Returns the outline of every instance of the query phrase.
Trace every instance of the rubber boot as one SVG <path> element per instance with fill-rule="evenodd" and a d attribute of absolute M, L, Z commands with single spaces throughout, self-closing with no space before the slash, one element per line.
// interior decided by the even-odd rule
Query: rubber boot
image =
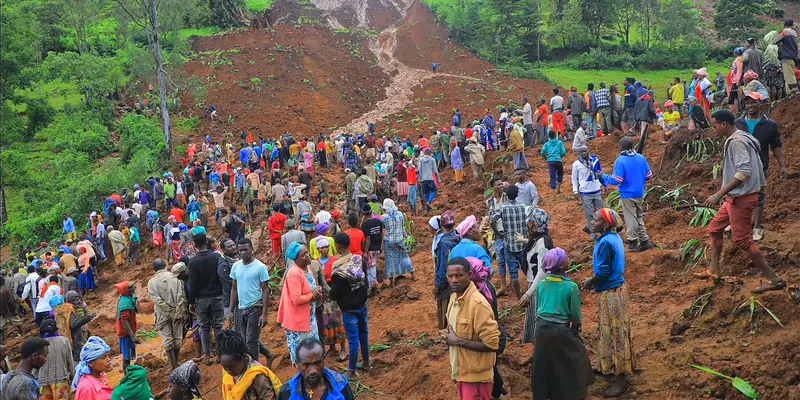
<path fill-rule="evenodd" d="M 175 351 L 171 349 L 166 351 L 167 356 L 170 367 L 174 370 L 178 365 Z"/>
<path fill-rule="evenodd" d="M 556 193 L 559 194 L 561 193 L 561 187 L 562 183 L 560 182 L 558 182 L 557 185 Z"/>
<path fill-rule="evenodd" d="M 511 282 L 511 286 L 513 291 L 515 295 L 518 300 L 521 298 L 520 284 L 518 280 L 512 280 Z"/>

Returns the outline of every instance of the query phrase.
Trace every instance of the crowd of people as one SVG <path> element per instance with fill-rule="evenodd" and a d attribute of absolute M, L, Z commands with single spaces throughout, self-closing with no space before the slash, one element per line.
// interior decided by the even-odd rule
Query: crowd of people
<path fill-rule="evenodd" d="M 530 361 L 534 399 L 584 399 L 594 378 L 592 363 L 581 339 L 581 290 L 592 291 L 599 298 L 595 370 L 614 378 L 604 396 L 617 397 L 628 389 L 636 364 L 631 330 L 625 252 L 645 252 L 655 247 L 646 229 L 644 205 L 646 186 L 654 175 L 643 153 L 648 134 L 657 121 L 665 141 L 681 126 L 702 130 L 712 125 L 717 135 L 725 138 L 721 189 L 704 202 L 709 208 L 725 200 L 710 225 L 712 259 L 708 269 L 696 276 L 719 280 L 723 233 L 729 226 L 736 246 L 747 252 L 768 281 L 752 292 L 778 291 L 787 285 L 767 264 L 756 242 L 761 239 L 770 148 L 784 176 L 787 172 L 778 125 L 764 114 L 765 101 L 797 90 L 791 62 L 797 58 L 796 34 L 790 20 L 783 31 L 766 35 L 769 55 L 762 57 L 754 42 L 739 50 L 724 90 L 732 108 L 710 111 L 714 98 L 705 68 L 696 70 L 688 87 L 677 77 L 660 112 L 652 91 L 633 78 L 624 78 L 622 93 L 618 84 L 590 84 L 583 95 L 573 86 L 563 98 L 558 88 L 548 100 L 501 109 L 497 120 L 489 110 L 471 123 L 462 123 L 462 111 L 453 109 L 451 125 L 415 139 L 377 134 L 372 122 L 364 134 L 340 133 L 298 139 L 288 132 L 273 140 L 242 132 L 239 146 L 205 137 L 199 145 L 190 139 L 177 172 L 169 171 L 107 196 L 102 208 L 78 223 L 64 214 L 61 240 L 55 247 L 43 242 L 37 249 L 19 248 L 20 268 L 2 277 L 2 317 L 33 319 L 41 334 L 24 340 L 15 370 L 7 361 L 0 363 L 3 399 L 151 399 L 147 370 L 133 363 L 136 357 L 139 304 L 137 288 L 145 289 L 154 306 L 155 321 L 170 368 L 168 397 L 187 400 L 202 397 L 200 364 L 223 366 L 221 391 L 224 399 L 353 399 L 349 381 L 371 371 L 369 344 L 369 302 L 385 285 L 394 286 L 402 278 L 418 279 L 409 252 L 415 244 L 410 220 L 421 213 L 429 217 L 439 338 L 448 346 L 451 374 L 459 399 L 498 399 L 509 392 L 496 361 L 509 340 L 498 316 L 498 298 L 511 294 L 526 312 L 521 341 L 535 345 Z M 572 192 L 586 219 L 584 230 L 593 246 L 593 275 L 579 284 L 568 277 L 569 257 L 552 239 L 549 214 L 530 175 L 529 154 L 540 154 L 548 168 L 550 190 L 561 193 L 568 139 L 576 159 L 569 170 Z M 102 337 L 90 336 L 86 325 L 96 317 L 98 267 L 121 272 L 141 262 L 144 250 L 155 254 L 152 277 L 144 284 L 126 280 L 113 284 L 118 297 L 115 318 L 124 378 L 114 390 L 106 382 L 112 350 Z M 490 180 L 484 211 L 461 216 L 436 201 L 440 187 Z M 289 360 L 299 373 L 284 383 L 271 370 L 277 355 L 261 341 L 262 329 L 273 319 L 284 329 Z M 620 153 L 608 171 L 589 147 L 596 136 L 619 134 Z M 485 173 L 484 165 L 490 152 L 511 155 L 507 173 Z M 624 218 L 602 200 L 609 187 L 618 188 Z M 325 367 L 329 356 L 348 364 L 344 375 Z M 184 361 L 179 351 L 187 337 L 193 342 L 194 358 Z M 777 46 L 784 86 L 779 85 L 772 46 Z M 269 316 L 274 289 L 280 292 L 276 316 Z M 342 190 L 327 190 L 344 171 Z M 464 174 L 464 165 L 472 166 L 472 178 Z M 757 80 L 765 74 L 767 86 Z M 528 285 L 521 288 L 520 273 Z"/>

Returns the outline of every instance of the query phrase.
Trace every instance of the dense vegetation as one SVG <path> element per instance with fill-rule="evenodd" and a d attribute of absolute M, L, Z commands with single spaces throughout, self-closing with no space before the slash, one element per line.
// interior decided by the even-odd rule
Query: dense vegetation
<path fill-rule="evenodd" d="M 499 65 L 528 68 L 533 65 L 553 64 L 572 69 L 683 69 L 693 66 L 700 66 L 713 59 L 721 60 L 729 57 L 734 46 L 749 37 L 763 37 L 762 31 L 766 24 L 760 16 L 781 17 L 783 12 L 770 0 L 721 0 L 717 3 L 714 21 L 715 37 L 701 37 L 702 24 L 701 13 L 693 0 L 423 0 L 450 28 L 453 37 L 483 57 Z"/>
<path fill-rule="evenodd" d="M 164 166 L 166 159 L 163 127 L 157 112 L 140 116 L 130 113 L 120 120 L 117 105 L 124 98 L 129 105 L 144 88 L 153 87 L 144 97 L 156 105 L 159 88 L 155 72 L 155 60 L 146 11 L 152 6 L 159 18 L 161 53 L 168 78 L 167 93 L 171 99 L 183 91 L 191 92 L 198 106 L 203 107 L 202 84 L 181 74 L 181 65 L 191 53 L 186 40 L 189 35 L 207 35 L 242 23 L 238 20 L 224 17 L 237 8 L 264 9 L 271 1 L 215 0 L 19 0 L 12 2 L 2 0 L 0 18 L 0 44 L 2 52 L 0 62 L 0 115 L 2 199 L 5 220 L 0 235 L 2 243 L 53 239 L 61 230 L 61 215 L 67 213 L 80 226 L 90 211 L 99 209 L 105 196 L 124 187 L 130 187 Z"/>

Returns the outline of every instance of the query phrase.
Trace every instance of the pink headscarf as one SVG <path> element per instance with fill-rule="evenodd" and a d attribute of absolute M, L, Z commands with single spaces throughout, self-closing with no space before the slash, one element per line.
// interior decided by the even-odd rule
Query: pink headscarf
<path fill-rule="evenodd" d="M 744 79 L 746 79 L 757 80 L 759 77 L 759 75 L 755 72 L 751 70 L 749 70 L 743 75 Z"/>
<path fill-rule="evenodd" d="M 470 231 L 470 230 L 477 222 L 475 215 L 470 215 L 455 228 L 460 237 L 464 237 L 466 233 Z"/>
<path fill-rule="evenodd" d="M 549 274 L 562 268 L 567 256 L 565 250 L 559 247 L 557 247 L 547 251 L 542 263 L 542 269 Z"/>
<path fill-rule="evenodd" d="M 480 259 L 473 257 L 466 257 L 470 264 L 471 274 L 471 279 L 475 284 L 479 291 L 491 302 L 493 297 L 485 281 L 490 278 L 489 270 Z"/>

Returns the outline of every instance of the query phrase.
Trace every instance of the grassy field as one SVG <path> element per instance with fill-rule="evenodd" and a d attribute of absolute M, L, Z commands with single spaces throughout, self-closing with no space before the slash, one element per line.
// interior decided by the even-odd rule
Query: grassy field
<path fill-rule="evenodd" d="M 588 83 L 594 83 L 596 88 L 601 80 L 608 84 L 613 83 L 622 83 L 625 76 L 631 76 L 640 81 L 646 86 L 652 86 L 654 90 L 656 99 L 664 99 L 669 85 L 675 77 L 679 77 L 690 80 L 692 68 L 654 71 L 594 70 L 575 70 L 559 68 L 544 68 L 539 69 L 559 85 L 568 88 L 574 85 L 582 92 L 586 90 Z M 724 76 L 730 67 L 720 64 L 708 64 L 707 68 L 711 79 L 713 80 L 718 70 Z"/>
<path fill-rule="evenodd" d="M 253 10 L 251 11 L 262 12 L 272 6 L 273 0 L 246 0 L 246 4 L 248 9 Z"/>

